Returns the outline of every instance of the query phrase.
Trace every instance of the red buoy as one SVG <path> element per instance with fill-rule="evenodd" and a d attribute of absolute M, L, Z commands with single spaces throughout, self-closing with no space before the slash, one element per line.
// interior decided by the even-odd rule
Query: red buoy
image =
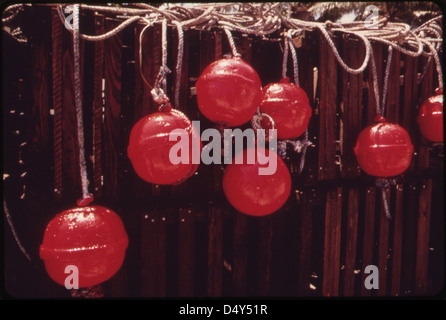
<path fill-rule="evenodd" d="M 262 85 L 259 77 L 256 71 L 248 64 L 238 57 L 226 58 L 215 61 L 206 67 L 200 76 L 196 84 L 197 96 L 197 102 L 200 112 L 207 118 L 213 122 L 223 124 L 230 127 L 239 126 L 251 120 L 261 102 L 262 96 Z"/>
<path fill-rule="evenodd" d="M 396 176 L 404 172 L 410 165 L 414 148 L 412 144 L 408 133 L 404 128 L 397 124 L 382 122 L 367 127 L 362 130 L 359 135 L 354 150 L 357 160 L 360 166 L 367 174 L 378 177 L 387 177 Z"/>
<path fill-rule="evenodd" d="M 283 78 L 280 82 L 270 84 L 264 87 L 263 92 L 263 99 L 260 107 L 260 111 L 267 114 L 273 118 L 278 139 L 291 139 L 296 138 L 304 133 L 308 125 L 312 112 L 309 102 L 309 100 L 304 90 L 295 84 L 289 82 L 289 78 Z"/>
<path fill-rule="evenodd" d="M 190 120 L 181 112 L 175 109 L 165 112 L 158 112 L 145 116 L 136 123 L 132 129 L 128 149 L 128 156 L 136 173 L 144 180 L 151 183 L 164 185 L 181 183 L 191 176 L 198 169 L 198 164 L 192 164 L 192 147 L 189 149 L 189 161 L 176 164 L 172 162 L 169 156 L 171 149 L 178 141 L 169 141 L 169 136 L 172 131 L 176 129 L 183 129 L 188 136 L 190 146 L 192 146 L 192 140 L 196 132 Z"/>
<path fill-rule="evenodd" d="M 263 175 L 259 174 L 259 168 L 263 168 L 268 167 L 268 164 L 260 164 L 256 151 L 252 148 L 243 150 L 243 164 L 237 164 L 233 158 L 232 163 L 225 168 L 223 178 L 223 190 L 226 197 L 230 204 L 236 209 L 245 214 L 253 216 L 264 216 L 273 213 L 282 207 L 287 200 L 289 196 L 291 188 L 291 179 L 289 171 L 282 159 L 273 151 L 269 151 L 276 159 L 277 166 L 271 175 Z M 254 152 L 256 156 L 253 164 L 248 163 L 247 158 L 248 152 Z M 266 150 L 268 156 L 268 149 L 257 148 L 263 155 Z"/>
<path fill-rule="evenodd" d="M 427 139 L 433 142 L 443 142 L 444 137 L 443 126 L 443 95 L 440 91 L 439 94 L 431 97 L 424 102 L 420 108 L 417 120 L 420 130 L 423 136 Z"/>
<path fill-rule="evenodd" d="M 120 268 L 124 260 L 126 249 L 128 245 L 128 237 L 123 224 L 119 216 L 111 210 L 100 206 L 88 206 L 69 209 L 57 214 L 49 223 L 45 231 L 43 241 L 40 247 L 40 256 L 50 277 L 60 285 L 65 285 L 65 280 L 70 275 L 66 271 L 67 266 L 75 266 L 78 271 L 79 288 L 95 286 L 111 278 Z"/>

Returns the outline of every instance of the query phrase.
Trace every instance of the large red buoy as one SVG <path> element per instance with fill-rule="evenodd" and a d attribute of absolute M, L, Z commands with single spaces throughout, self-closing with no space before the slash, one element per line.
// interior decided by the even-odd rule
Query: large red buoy
<path fill-rule="evenodd" d="M 360 166 L 367 174 L 378 177 L 387 177 L 396 176 L 404 172 L 410 165 L 414 148 L 411 142 L 409 135 L 405 129 L 398 124 L 386 123 L 384 118 L 380 118 L 383 122 L 372 125 L 365 128 L 359 133 L 354 151 L 358 162 Z"/>
<path fill-rule="evenodd" d="M 253 216 L 264 216 L 273 213 L 282 207 L 287 200 L 289 196 L 291 188 L 291 179 L 289 171 L 282 159 L 273 151 L 256 147 L 256 149 L 250 148 L 243 151 L 244 160 L 242 164 L 237 164 L 234 159 L 225 169 L 223 177 L 223 190 L 226 197 L 231 205 L 242 213 Z M 272 156 L 276 157 L 277 165 L 274 171 L 271 175 L 263 175 L 259 174 L 259 168 L 263 168 L 268 167 L 268 164 L 260 164 L 256 150 L 268 155 L 268 152 L 272 153 Z M 256 155 L 254 164 L 248 163 L 247 157 L 248 152 L 254 152 Z"/>
<path fill-rule="evenodd" d="M 304 90 L 295 84 L 289 82 L 289 78 L 283 78 L 280 82 L 270 84 L 264 87 L 263 92 L 263 99 L 260 107 L 260 111 L 267 114 L 273 118 L 278 139 L 291 139 L 296 138 L 304 133 L 308 125 L 312 112 L 309 102 L 309 100 Z"/>
<path fill-rule="evenodd" d="M 441 90 L 436 90 L 437 95 L 431 97 L 424 102 L 420 108 L 417 120 L 420 130 L 423 136 L 427 139 L 433 142 L 443 142 L 444 137 L 443 126 L 443 95 Z"/>
<path fill-rule="evenodd" d="M 238 126 L 250 121 L 260 104 L 262 99 L 262 85 L 259 77 L 256 71 L 248 64 L 238 57 L 226 58 L 215 61 L 206 67 L 200 76 L 196 84 L 197 96 L 197 102 L 199 109 L 204 116 L 213 122 L 223 124 L 230 127 Z"/>
<path fill-rule="evenodd" d="M 169 156 L 171 149 L 178 141 L 169 141 L 169 136 L 172 131 L 176 129 L 182 129 L 187 133 L 190 146 L 192 145 L 192 139 L 196 137 L 196 132 L 190 120 L 181 112 L 175 109 L 169 111 L 165 112 L 158 112 L 145 116 L 136 123 L 132 129 L 128 149 L 128 156 L 138 176 L 148 182 L 155 184 L 177 184 L 182 182 L 191 176 L 198 169 L 198 164 L 193 164 L 192 159 L 192 146 L 189 150 L 189 161 L 177 164 L 172 162 Z"/>
<path fill-rule="evenodd" d="M 69 275 L 66 271 L 67 266 L 75 266 L 78 271 L 79 288 L 95 286 L 111 278 L 120 268 L 124 260 L 126 249 L 128 245 L 128 237 L 123 224 L 119 216 L 111 210 L 100 206 L 88 206 L 69 209 L 57 214 L 49 223 L 45 231 L 43 241 L 40 247 L 40 256 L 44 261 L 45 267 L 50 277 L 59 284 L 65 285 L 65 280 Z"/>

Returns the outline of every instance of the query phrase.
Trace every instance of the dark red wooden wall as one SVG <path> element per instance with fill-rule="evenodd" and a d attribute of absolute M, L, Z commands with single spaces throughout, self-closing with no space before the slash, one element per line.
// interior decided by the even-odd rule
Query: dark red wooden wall
<path fill-rule="evenodd" d="M 146 183 L 136 176 L 127 157 L 126 151 L 130 130 L 139 118 L 156 110 L 148 88 L 139 74 L 139 35 L 144 25 L 134 24 L 112 38 L 98 42 L 81 41 L 86 150 L 90 187 L 97 204 L 102 204 L 116 211 L 124 221 L 130 240 L 125 261 L 120 271 L 103 285 L 107 297 L 229 297 L 250 296 L 285 297 L 434 295 L 443 287 L 444 228 L 443 215 L 443 149 L 421 138 L 415 119 L 419 105 L 432 94 L 438 82 L 432 63 L 421 83 L 416 83 L 428 59 L 407 57 L 394 49 L 386 110 L 387 119 L 407 128 L 415 148 L 411 166 L 387 192 L 393 220 L 386 220 L 379 190 L 373 179 L 362 172 L 352 151 L 359 131 L 373 121 L 375 110 L 370 70 L 357 75 L 349 74 L 340 67 L 326 41 L 318 31 L 306 32 L 301 47 L 297 48 L 300 84 L 309 96 L 313 112 L 309 127 L 309 137 L 314 145 L 308 149 L 304 170 L 298 175 L 300 155 L 291 152 L 285 160 L 291 171 L 293 182 L 292 192 L 284 207 L 272 215 L 260 218 L 245 216 L 231 207 L 223 196 L 221 185 L 223 166 L 201 164 L 194 176 L 179 186 L 162 186 Z M 53 283 L 46 274 L 38 253 L 45 226 L 58 211 L 73 206 L 81 194 L 78 161 L 74 99 L 72 38 L 60 21 L 55 10 L 47 7 L 32 7 L 23 19 L 24 29 L 31 35 L 28 45 L 20 45 L 3 37 L 3 76 L 4 172 L 9 175 L 4 181 L 5 196 L 18 231 L 33 259 L 30 263 L 20 255 L 5 221 L 5 282 L 7 291 L 14 297 L 69 297 L 66 289 Z M 194 91 L 195 81 L 208 64 L 230 52 L 226 36 L 222 31 L 204 32 L 185 29 L 185 46 L 179 108 L 193 120 L 201 120 L 201 130 L 214 126 L 198 112 Z M 256 69 L 265 85 L 280 79 L 282 59 L 281 44 L 233 32 L 234 39 L 242 58 Z M 155 26 L 146 31 L 143 41 L 143 73 L 153 84 L 161 63 L 161 27 Z M 357 40 L 339 36 L 334 39 L 342 56 L 350 67 L 360 67 L 365 49 Z M 117 25 L 116 21 L 99 14 L 87 13 L 82 17 L 82 33 L 101 34 Z M 366 290 L 364 267 L 371 264 L 379 266 L 379 290 Z M 168 65 L 173 70 L 176 63 L 177 37 L 176 28 L 168 27 Z M 381 90 L 387 49 L 380 44 L 373 43 Z M 168 95 L 173 99 L 174 71 L 168 78 Z"/>

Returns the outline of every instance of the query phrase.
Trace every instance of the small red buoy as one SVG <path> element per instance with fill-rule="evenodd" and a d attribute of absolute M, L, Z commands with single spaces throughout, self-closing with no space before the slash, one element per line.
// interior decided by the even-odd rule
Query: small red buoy
<path fill-rule="evenodd" d="M 397 124 L 381 122 L 367 127 L 362 130 L 359 135 L 354 150 L 357 160 L 360 166 L 367 174 L 378 177 L 387 177 L 396 176 L 404 172 L 410 165 L 414 148 L 412 144 L 408 133 L 404 128 Z"/>
<path fill-rule="evenodd" d="M 170 150 L 178 141 L 169 141 L 169 136 L 172 131 L 176 129 L 184 129 L 188 136 L 190 146 L 192 146 L 192 138 L 195 137 L 195 130 L 190 120 L 181 112 L 175 109 L 166 112 L 157 112 L 146 116 L 139 120 L 133 127 L 130 135 L 130 139 L 127 151 L 130 160 L 136 173 L 144 180 L 151 183 L 164 185 L 181 183 L 191 176 L 198 169 L 198 164 L 192 164 L 192 147 L 189 151 L 189 160 L 184 163 L 173 164 L 169 156 Z"/>
<path fill-rule="evenodd" d="M 123 224 L 119 216 L 111 210 L 100 206 L 86 206 L 65 210 L 55 216 L 48 224 L 44 234 L 43 242 L 40 247 L 40 256 L 50 277 L 60 285 L 65 285 L 65 280 L 70 275 L 66 273 L 67 266 L 75 266 L 78 271 L 79 288 L 95 286 L 111 278 L 120 268 L 124 260 L 126 249 L 128 245 L 128 237 Z"/>
<path fill-rule="evenodd" d="M 252 147 L 243 151 L 243 164 L 237 164 L 234 159 L 225 169 L 223 177 L 223 190 L 226 197 L 230 204 L 236 209 L 245 214 L 253 216 L 265 216 L 273 213 L 282 207 L 287 200 L 289 196 L 291 188 L 291 179 L 289 171 L 282 159 L 273 151 L 262 148 L 256 148 Z M 259 168 L 263 168 L 268 167 L 268 164 L 260 164 L 257 152 L 263 155 L 266 153 L 267 157 L 274 156 L 276 161 L 277 166 L 271 175 L 263 175 L 259 174 Z M 247 152 L 255 152 L 255 160 L 253 164 L 248 163 Z"/>
<path fill-rule="evenodd" d="M 263 99 L 260 107 L 260 111 L 267 114 L 273 118 L 278 139 L 291 139 L 296 138 L 304 133 L 308 125 L 312 112 L 309 102 L 309 100 L 304 90 L 295 84 L 289 82 L 289 78 L 283 78 L 280 82 L 267 85 L 263 90 Z"/>
<path fill-rule="evenodd" d="M 197 96 L 197 102 L 199 109 L 204 116 L 215 123 L 220 123 L 230 127 L 239 126 L 251 120 L 261 102 L 262 96 L 262 85 L 259 77 L 256 71 L 248 64 L 238 57 L 226 58 L 215 61 L 206 67 L 198 79 L 196 84 Z"/>
<path fill-rule="evenodd" d="M 417 120 L 420 130 L 423 136 L 427 139 L 433 142 L 443 142 L 444 138 L 443 125 L 443 96 L 442 92 L 436 91 L 439 93 L 436 95 L 431 97 L 424 102 L 420 108 Z"/>

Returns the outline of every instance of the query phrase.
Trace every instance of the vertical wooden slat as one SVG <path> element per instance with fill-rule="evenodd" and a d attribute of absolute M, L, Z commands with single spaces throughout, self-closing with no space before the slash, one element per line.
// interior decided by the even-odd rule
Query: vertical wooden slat
<path fill-rule="evenodd" d="M 324 249 L 323 254 L 324 256 L 322 296 L 338 296 L 339 292 L 339 281 L 340 259 L 341 222 L 342 206 L 342 188 L 340 187 L 330 189 L 327 191 L 325 211 L 324 240 Z"/>
<path fill-rule="evenodd" d="M 402 264 L 404 266 L 401 270 L 401 294 L 406 295 L 412 295 L 414 292 L 415 275 L 416 255 L 416 244 L 418 205 L 418 194 L 417 185 L 414 183 L 408 183 L 405 189 L 404 196 L 404 218 Z"/>
<path fill-rule="evenodd" d="M 397 50 L 393 50 L 391 64 L 389 74 L 387 91 L 386 112 L 386 116 L 387 121 L 395 123 L 399 123 L 400 89 L 400 52 Z M 387 58 L 387 49 L 385 55 Z M 383 94 L 382 92 L 381 98 Z"/>
<path fill-rule="evenodd" d="M 313 227 L 313 222 L 312 205 L 311 207 L 308 191 L 302 193 L 300 219 L 300 230 L 297 235 L 300 246 L 298 255 L 299 255 L 298 268 L 299 276 L 298 274 L 297 292 L 299 296 L 309 295 L 310 293 L 311 266 Z"/>
<path fill-rule="evenodd" d="M 159 210 L 157 211 L 150 211 L 142 214 L 141 229 L 141 295 L 144 297 L 164 297 L 166 293 L 166 219 L 163 210 Z"/>
<path fill-rule="evenodd" d="M 143 75 L 152 86 L 153 75 L 156 71 L 154 69 L 154 63 L 159 63 L 152 58 L 151 49 L 152 51 L 152 39 L 154 31 L 154 28 L 149 28 L 145 30 L 142 41 L 142 47 L 140 53 L 140 35 L 144 26 L 138 24 L 135 28 L 135 45 L 134 96 L 133 124 L 136 124 L 140 119 L 154 111 L 156 109 L 150 93 L 150 87 L 143 81 Z M 150 199 L 152 192 L 152 185 L 142 179 L 136 174 L 132 168 L 133 177 L 134 195 L 136 199 Z M 140 67 L 140 54 L 141 56 L 143 68 Z"/>
<path fill-rule="evenodd" d="M 434 68 L 434 64 L 435 63 L 431 62 L 428 67 L 425 75 L 422 81 L 420 91 L 419 98 L 418 102 L 419 106 L 427 99 L 434 94 L 433 81 Z M 430 153 L 428 141 L 418 132 L 419 137 L 417 167 L 417 171 L 422 171 L 428 168 L 430 163 L 430 158 L 429 153 Z"/>
<path fill-rule="evenodd" d="M 103 191 L 105 196 L 109 199 L 117 200 L 118 196 L 118 186 L 119 172 L 118 168 L 120 163 L 121 129 L 121 92 L 122 70 L 121 65 L 122 53 L 121 49 L 122 45 L 122 38 L 118 35 L 104 41 L 104 49 L 105 55 L 104 59 L 105 67 L 105 101 L 104 124 L 104 135 L 103 133 L 104 143 L 103 153 L 104 159 L 104 165 L 103 169 L 104 181 Z M 106 28 L 111 28 L 114 24 L 106 18 Z"/>
<path fill-rule="evenodd" d="M 379 271 L 379 287 L 377 293 L 380 296 L 385 296 L 387 292 L 386 290 L 387 286 L 387 276 L 389 257 L 389 220 L 387 220 L 385 211 L 384 211 L 381 191 L 380 189 L 379 199 L 381 210 L 379 210 L 379 215 L 378 219 L 379 223 L 378 253 L 378 262 L 377 266 Z M 387 195 L 387 200 L 390 206 L 390 188 L 385 191 Z M 390 207 L 388 210 L 392 210 Z"/>
<path fill-rule="evenodd" d="M 248 252 L 247 245 L 248 238 L 247 235 L 247 216 L 239 212 L 234 212 L 235 216 L 234 229 L 234 250 L 232 268 L 233 278 L 232 276 L 233 284 L 233 292 L 235 296 L 246 296 L 247 292 L 247 256 Z"/>
<path fill-rule="evenodd" d="M 395 296 L 400 295 L 401 268 L 402 264 L 402 252 L 403 222 L 403 184 L 396 184 L 395 205 L 395 210 L 393 220 L 394 229 L 393 232 L 392 260 L 392 276 L 391 291 L 391 295 Z"/>
<path fill-rule="evenodd" d="M 404 81 L 403 92 L 404 92 L 402 104 L 403 108 L 402 120 L 401 123 L 411 136 L 413 138 L 416 122 L 415 123 L 416 116 L 417 100 L 418 102 L 417 93 L 417 77 L 418 63 L 419 59 L 405 55 L 404 58 Z"/>
<path fill-rule="evenodd" d="M 258 247 L 259 252 L 258 275 L 258 290 L 257 294 L 260 296 L 268 296 L 270 291 L 271 283 L 271 274 L 272 252 L 273 226 L 273 217 L 270 215 L 268 215 L 259 220 Z"/>
<path fill-rule="evenodd" d="M 181 297 L 192 297 L 194 293 L 194 266 L 195 252 L 194 248 L 195 234 L 194 222 L 195 218 L 194 212 L 190 209 L 184 209 L 180 208 L 178 217 L 179 221 L 179 235 L 178 250 L 179 254 L 178 261 L 179 268 L 178 281 L 178 295 Z"/>
<path fill-rule="evenodd" d="M 320 92 L 320 104 L 319 108 L 320 112 L 319 140 L 318 144 L 319 152 L 318 167 L 319 165 L 318 180 L 334 179 L 336 175 L 336 168 L 335 159 L 336 151 L 335 147 L 336 133 L 336 110 L 337 88 L 337 63 L 331 50 L 325 39 L 322 36 L 320 40 L 319 60 L 320 66 L 319 70 Z"/>
<path fill-rule="evenodd" d="M 94 42 L 94 72 L 93 87 L 94 85 L 93 94 L 93 117 L 92 121 L 93 129 L 93 149 L 92 160 L 93 164 L 92 168 L 93 176 L 93 193 L 96 199 L 100 199 L 102 196 L 102 135 L 103 99 L 103 90 L 104 68 L 104 45 L 103 41 Z M 96 34 L 103 34 L 105 31 L 105 19 L 103 15 L 95 14 L 94 19 Z"/>
<path fill-rule="evenodd" d="M 346 249 L 344 287 L 344 296 L 354 296 L 355 280 L 356 259 L 357 243 L 358 219 L 359 193 L 358 188 L 352 188 L 349 190 L 348 199 L 347 220 Z"/>
<path fill-rule="evenodd" d="M 222 252 L 223 248 L 223 224 L 222 209 L 218 207 L 211 207 L 209 210 L 208 237 L 208 269 L 207 296 L 212 297 L 217 297 L 221 295 L 222 291 L 222 278 L 223 256 Z"/>
<path fill-rule="evenodd" d="M 51 11 L 52 19 L 52 92 L 54 113 L 53 124 L 53 143 L 54 165 L 54 196 L 56 201 L 60 201 L 62 196 L 62 35 L 63 27 L 57 12 L 57 9 L 53 8 Z"/>
<path fill-rule="evenodd" d="M 341 173 L 342 177 L 360 176 L 361 170 L 358 164 L 353 150 L 358 136 L 362 128 L 362 96 L 363 74 L 354 75 L 342 70 L 343 80 L 343 103 L 341 104 L 343 107 L 341 119 L 342 126 L 341 128 L 342 132 L 341 147 L 342 153 L 341 164 L 342 162 Z M 351 66 L 358 67 L 363 58 L 360 53 L 361 47 L 357 41 L 348 40 L 344 40 L 343 44 L 344 52 L 350 62 Z"/>
<path fill-rule="evenodd" d="M 416 269 L 415 286 L 416 284 L 415 293 L 418 294 L 422 294 L 426 293 L 428 282 L 428 271 L 429 235 L 430 225 L 431 207 L 432 185 L 432 179 L 425 179 L 423 182 L 419 197 L 418 218 L 417 240 L 416 253 L 416 264 L 415 271 Z"/>
<path fill-rule="evenodd" d="M 376 189 L 375 187 L 367 187 L 365 191 L 365 199 L 364 226 L 362 256 L 362 272 L 363 276 L 361 282 L 361 296 L 370 296 L 372 291 L 365 288 L 364 283 L 365 279 L 368 275 L 364 273 L 365 266 L 373 264 L 374 233 L 375 215 Z"/>

